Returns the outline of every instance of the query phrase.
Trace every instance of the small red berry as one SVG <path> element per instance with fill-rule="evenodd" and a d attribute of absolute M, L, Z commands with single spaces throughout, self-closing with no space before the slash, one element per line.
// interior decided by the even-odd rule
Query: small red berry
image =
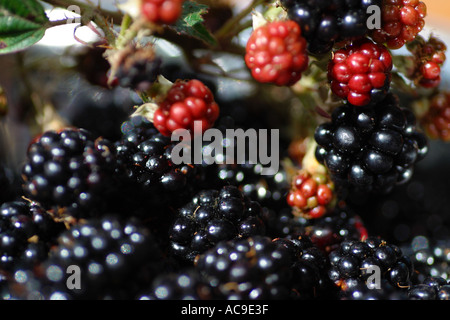
<path fill-rule="evenodd" d="M 293 21 L 280 21 L 270 22 L 254 30 L 247 43 L 246 48 L 245 62 L 255 80 L 262 83 L 272 83 L 281 86 L 289 86 L 294 84 L 300 80 L 302 73 L 308 66 L 309 59 L 306 50 L 307 45 L 306 40 L 302 37 L 299 25 Z"/>
<path fill-rule="evenodd" d="M 292 180 L 291 189 L 287 196 L 287 204 L 293 208 L 293 214 L 298 216 L 299 215 L 311 219 L 315 219 L 321 217 L 331 210 L 335 203 L 336 197 L 334 191 L 334 185 L 327 175 L 316 173 L 312 173 L 304 169 L 299 171 L 297 175 Z"/>
<path fill-rule="evenodd" d="M 355 42 L 337 51 L 333 56 L 330 62 L 328 70 L 328 76 L 332 92 L 339 97 L 343 99 L 347 99 L 350 104 L 357 106 L 363 106 L 369 104 L 372 100 L 372 91 L 375 89 L 382 89 L 387 92 L 389 88 L 390 78 L 390 73 L 393 66 L 392 57 L 387 48 L 382 45 L 374 43 L 368 39 Z"/>
<path fill-rule="evenodd" d="M 439 139 L 445 142 L 450 142 L 450 92 L 439 92 L 438 94 L 434 95 L 430 101 L 430 105 L 428 110 L 425 114 L 421 119 L 421 124 L 428 136 L 433 139 Z"/>
<path fill-rule="evenodd" d="M 153 122 L 156 128 L 164 135 L 168 136 L 174 131 L 178 129 L 186 129 L 193 132 L 195 127 L 195 122 L 199 122 L 202 126 L 201 129 L 204 131 L 212 127 L 219 115 L 219 108 L 214 99 L 212 92 L 199 80 L 194 79 L 187 81 L 179 81 L 174 84 L 168 92 L 164 100 L 159 104 L 157 109 L 154 114 Z"/>
<path fill-rule="evenodd" d="M 425 25 L 424 19 L 426 15 L 426 6 L 424 2 L 415 0 L 400 0 L 396 1 L 390 0 L 383 0 L 382 5 L 382 24 L 381 29 L 374 29 L 371 35 L 373 40 L 378 43 L 386 44 L 391 49 L 398 49 L 404 46 L 408 42 L 410 42 L 415 39 L 418 33 L 422 30 Z"/>

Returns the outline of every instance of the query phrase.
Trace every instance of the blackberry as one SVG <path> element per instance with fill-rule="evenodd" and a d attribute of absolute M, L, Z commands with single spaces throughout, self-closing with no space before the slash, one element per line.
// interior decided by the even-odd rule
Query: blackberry
<path fill-rule="evenodd" d="M 210 285 L 205 280 L 197 269 L 193 268 L 189 268 L 178 272 L 165 273 L 158 276 L 152 283 L 150 289 L 142 293 L 138 296 L 138 300 L 206 300 L 217 299 Z"/>
<path fill-rule="evenodd" d="M 135 187 L 137 195 L 132 196 L 143 202 L 145 198 L 152 206 L 164 207 L 169 205 L 175 209 L 187 202 L 190 198 L 204 186 L 204 170 L 200 165 L 188 164 L 182 163 L 178 165 L 174 164 L 171 159 L 171 153 L 177 142 L 171 142 L 170 138 L 163 135 L 149 122 L 141 117 L 133 117 L 122 124 L 122 128 L 123 134 L 121 139 L 115 143 L 115 152 L 119 166 L 128 179 Z"/>
<path fill-rule="evenodd" d="M 341 242 L 339 249 L 330 252 L 329 257 L 331 266 L 328 271 L 329 276 L 332 281 L 343 290 L 351 290 L 354 286 L 363 285 L 371 286 L 373 283 L 367 282 L 372 274 L 372 268 L 378 269 L 380 273 L 381 279 L 385 279 L 389 284 L 395 288 L 405 288 L 411 285 L 414 269 L 412 261 L 407 255 L 404 255 L 401 249 L 395 245 L 388 243 L 377 237 L 370 237 L 364 241 L 352 240 L 345 240 Z"/>
<path fill-rule="evenodd" d="M 56 239 L 65 228 L 64 224 L 54 220 L 50 214 L 37 204 L 18 200 L 3 203 L 0 207 L 0 270 L 9 271 L 19 266 L 24 267 L 32 267 L 46 259 L 51 246 L 56 243 Z"/>
<path fill-rule="evenodd" d="M 426 137 L 416 127 L 416 120 L 414 114 L 408 109 L 399 106 L 395 95 L 390 94 L 378 104 L 362 107 L 355 107 L 347 103 L 335 109 L 332 114 L 332 120 L 319 125 L 315 133 L 315 139 L 318 145 L 316 149 L 316 159 L 327 167 L 337 188 L 342 192 L 346 189 L 350 189 L 365 193 L 389 193 L 397 185 L 405 183 L 410 180 L 414 170 L 414 165 L 426 155 L 428 149 Z"/>
<path fill-rule="evenodd" d="M 274 239 L 262 236 L 256 236 L 244 239 L 237 239 L 221 242 L 201 255 L 196 261 L 195 266 L 207 280 L 210 285 L 214 288 L 217 294 L 225 299 L 253 300 L 266 299 L 306 299 L 314 296 L 314 290 L 321 286 L 320 265 L 324 263 L 325 258 L 319 250 L 318 252 L 307 238 L 287 239 Z"/>
<path fill-rule="evenodd" d="M 117 164 L 115 159 L 113 146 L 111 142 L 101 137 L 96 138 L 87 130 L 80 128 L 66 128 L 59 131 L 50 130 L 45 132 L 31 142 L 28 148 L 26 161 L 22 168 L 23 186 L 23 192 L 30 199 L 37 202 L 48 210 L 52 210 L 55 216 L 68 216 L 78 218 L 93 216 L 109 205 L 113 207 L 117 199 L 116 195 L 120 186 L 114 174 Z"/>
<path fill-rule="evenodd" d="M 215 189 L 205 190 L 201 191 L 194 196 L 190 202 L 180 208 L 178 212 L 169 234 L 172 250 L 176 256 L 191 262 L 194 261 L 195 257 L 212 247 L 220 241 L 238 238 L 245 238 L 256 235 L 264 235 L 266 230 L 265 224 L 262 218 L 262 212 L 260 204 L 256 201 L 252 201 L 247 197 L 235 186 L 225 186 L 219 190 Z"/>
<path fill-rule="evenodd" d="M 442 277 L 428 277 L 423 280 L 423 282 L 412 286 L 408 289 L 408 300 L 450 300 L 450 282 Z"/>
<path fill-rule="evenodd" d="M 105 214 L 102 218 L 93 218 L 75 225 L 58 237 L 58 245 L 52 248 L 47 259 L 33 269 L 19 268 L 14 271 L 14 276 L 9 285 L 11 294 L 25 300 L 37 297 L 44 300 L 62 299 L 69 300 L 134 299 L 141 290 L 150 284 L 154 277 L 164 270 L 162 254 L 152 235 L 142 223 L 133 218 L 124 219 L 114 215 Z M 71 274 L 68 266 L 75 266 L 79 268 L 79 286 L 74 288 L 67 286 L 68 279 Z"/>
<path fill-rule="evenodd" d="M 302 34 L 306 39 L 308 43 L 308 51 L 313 54 L 323 54 L 331 51 L 335 43 L 351 39 L 363 37 L 369 34 L 367 21 L 370 15 L 367 12 L 367 8 L 374 4 L 381 8 L 381 0 L 361 0 L 353 1 L 335 0 L 331 1 L 313 0 L 286 0 L 280 2 L 287 11 L 289 19 L 296 21 L 300 26 L 302 30 Z"/>

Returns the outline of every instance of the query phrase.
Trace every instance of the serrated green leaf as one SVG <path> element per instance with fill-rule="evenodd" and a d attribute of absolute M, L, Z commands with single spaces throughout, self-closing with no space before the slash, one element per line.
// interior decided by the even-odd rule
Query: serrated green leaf
<path fill-rule="evenodd" d="M 41 4 L 35 0 L 0 0 L 0 54 L 10 53 L 22 50 L 36 43 L 44 36 L 49 21 Z"/>
<path fill-rule="evenodd" d="M 175 30 L 179 33 L 187 35 L 198 39 L 204 42 L 209 45 L 214 46 L 218 43 L 215 38 L 206 27 L 204 23 L 203 15 L 206 14 L 209 8 L 207 5 L 200 4 L 193 1 L 185 1 L 183 4 L 183 9 L 182 14 L 180 18 L 174 26 Z"/>

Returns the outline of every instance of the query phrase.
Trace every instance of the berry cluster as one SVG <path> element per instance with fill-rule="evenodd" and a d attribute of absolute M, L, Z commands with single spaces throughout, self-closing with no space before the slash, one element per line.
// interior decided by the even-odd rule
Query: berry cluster
<path fill-rule="evenodd" d="M 178 19 L 181 15 L 182 11 L 182 5 L 185 0 L 143 0 L 141 6 L 141 11 L 143 16 L 146 20 L 155 24 L 174 24 Z"/>
<path fill-rule="evenodd" d="M 172 249 L 177 256 L 187 260 L 193 261 L 197 255 L 202 253 L 209 249 L 219 242 L 225 240 L 229 240 L 237 238 L 246 238 L 257 235 L 264 235 L 266 227 L 262 218 L 262 211 L 259 203 L 252 201 L 248 198 L 235 186 L 226 186 L 218 190 L 203 190 L 193 197 L 192 201 L 181 207 L 169 233 Z"/>
<path fill-rule="evenodd" d="M 402 47 L 407 43 L 413 41 L 417 35 L 423 28 L 425 24 L 424 18 L 426 17 L 427 11 L 425 3 L 418 0 L 383 0 L 382 7 L 382 20 L 381 29 L 375 29 L 371 32 L 371 36 L 375 42 L 386 44 L 391 49 L 398 49 Z"/>
<path fill-rule="evenodd" d="M 184 129 L 189 130 L 191 134 L 199 131 L 202 132 L 213 126 L 219 115 L 219 108 L 210 89 L 198 80 L 194 79 L 187 81 L 177 81 L 170 89 L 162 102 L 159 103 L 157 109 L 154 114 L 153 122 L 156 128 L 165 136 L 170 136 L 172 132 L 178 129 Z"/>
<path fill-rule="evenodd" d="M 308 51 L 312 54 L 323 54 L 329 52 L 333 48 L 334 44 L 345 40 L 349 40 L 366 36 L 369 32 L 367 20 L 369 19 L 368 8 L 373 5 L 381 6 L 381 0 L 332 1 L 289 0 L 282 0 L 281 3 L 286 10 L 289 18 L 299 24 L 308 43 Z"/>
<path fill-rule="evenodd" d="M 377 103 L 386 95 L 389 90 L 391 78 L 391 71 L 393 66 L 392 57 L 388 49 L 382 45 L 378 45 L 367 39 L 354 42 L 341 49 L 337 50 L 333 55 L 328 68 L 328 75 L 332 92 L 341 98 L 356 106 L 362 106 L 371 103 Z"/>
<path fill-rule="evenodd" d="M 23 184 L 23 191 L 28 198 L 41 204 L 45 209 L 54 211 L 55 215 L 70 216 L 77 218 L 95 215 L 108 204 L 104 202 L 106 196 L 113 203 L 114 195 L 119 191 L 115 189 L 118 185 L 115 178 L 116 162 L 113 146 L 111 142 L 100 137 L 96 139 L 88 130 L 67 128 L 59 131 L 50 130 L 43 133 L 30 143 L 27 152 L 27 158 L 22 170 Z"/>
<path fill-rule="evenodd" d="M 359 241 L 349 240 L 341 242 L 339 249 L 331 252 L 329 256 L 331 267 L 328 274 L 331 280 L 346 291 L 350 290 L 354 287 L 366 282 L 373 273 L 375 267 L 382 278 L 386 280 L 394 287 L 409 287 L 414 270 L 413 264 L 408 256 L 404 255 L 400 248 L 378 238 L 370 238 L 364 241 Z M 378 285 L 375 283 L 367 283 L 368 285 Z"/>
<path fill-rule="evenodd" d="M 341 187 L 346 185 L 364 191 L 386 193 L 391 191 L 395 185 L 407 182 L 411 177 L 415 163 L 423 158 L 427 151 L 427 144 L 425 136 L 416 129 L 416 120 L 414 114 L 408 109 L 399 108 L 397 97 L 389 95 L 376 105 L 364 107 L 356 107 L 349 104 L 345 104 L 335 109 L 332 115 L 332 120 L 319 125 L 315 133 L 315 139 L 319 146 L 316 149 L 316 157 L 319 162 L 325 165 L 333 177 L 334 182 Z"/>
<path fill-rule="evenodd" d="M 416 39 L 417 40 L 407 45 L 408 49 L 412 54 L 413 67 L 407 75 L 408 78 L 414 81 L 415 85 L 419 87 L 430 88 L 438 87 L 441 81 L 441 68 L 446 60 L 446 53 L 447 47 L 441 40 L 433 36 L 432 36 L 426 41 L 420 38 Z"/>
<path fill-rule="evenodd" d="M 294 208 L 294 214 L 305 216 L 311 219 L 320 218 L 330 210 L 335 204 L 336 197 L 334 193 L 334 184 L 326 175 L 319 173 L 312 174 L 306 170 L 302 170 L 293 178 L 291 189 L 287 197 L 287 201 L 290 206 Z"/>
<path fill-rule="evenodd" d="M 279 86 L 289 86 L 294 84 L 300 80 L 303 71 L 307 69 L 309 59 L 306 50 L 306 41 L 302 34 L 302 29 L 294 22 L 289 20 L 287 21 L 277 21 L 268 23 L 254 30 L 247 43 L 246 50 L 245 61 L 252 74 L 253 78 L 262 83 L 273 83 Z"/>

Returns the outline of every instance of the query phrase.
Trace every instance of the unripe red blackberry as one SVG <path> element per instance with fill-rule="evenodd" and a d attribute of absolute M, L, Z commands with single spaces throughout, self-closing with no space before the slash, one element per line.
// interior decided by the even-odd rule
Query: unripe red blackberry
<path fill-rule="evenodd" d="M 293 209 L 294 216 L 295 215 L 303 216 L 309 219 L 314 219 L 319 218 L 326 214 L 330 209 L 334 207 L 336 196 L 334 192 L 334 183 L 325 174 L 308 172 L 307 170 L 303 169 L 298 172 L 292 180 L 291 189 L 287 197 L 287 202 Z"/>
<path fill-rule="evenodd" d="M 365 40 L 354 42 L 341 49 L 334 52 L 333 57 L 328 66 L 328 76 L 332 92 L 342 99 L 346 99 L 351 104 L 357 106 L 362 106 L 379 101 L 386 95 L 390 86 L 391 76 L 391 71 L 393 66 L 392 57 L 388 49 L 382 45 L 374 43 L 366 38 Z"/>
<path fill-rule="evenodd" d="M 273 83 L 279 86 L 289 86 L 294 84 L 300 80 L 302 74 L 308 66 L 309 59 L 306 50 L 306 40 L 302 37 L 302 32 L 298 24 L 293 21 L 282 21 L 268 22 L 268 23 L 255 29 L 247 42 L 245 60 L 246 64 L 251 71 L 253 78 L 259 82 L 264 83 Z"/>
<path fill-rule="evenodd" d="M 450 92 L 440 92 L 432 97 L 428 110 L 425 114 L 420 120 L 423 127 L 429 137 L 433 139 L 439 139 L 443 141 L 450 141 Z"/>
<path fill-rule="evenodd" d="M 426 42 L 422 37 L 418 37 L 413 43 L 408 44 L 407 48 L 413 54 L 409 58 L 411 62 L 412 66 L 406 73 L 407 78 L 411 79 L 417 87 L 432 88 L 438 87 L 441 81 L 441 68 L 446 60 L 446 52 L 447 48 L 444 42 L 432 35 Z"/>
<path fill-rule="evenodd" d="M 154 126 L 165 136 L 170 136 L 172 132 L 178 129 L 184 129 L 189 130 L 192 135 L 195 129 L 196 122 L 201 124 L 202 132 L 213 126 L 219 115 L 219 107 L 215 100 L 212 92 L 204 83 L 199 80 L 193 79 L 186 81 L 180 80 L 174 83 L 168 92 L 163 101 L 158 104 L 158 109 L 154 112 L 153 122 Z"/>
<path fill-rule="evenodd" d="M 418 0 L 383 0 L 381 9 L 382 11 L 382 22 L 381 29 L 374 29 L 371 36 L 375 42 L 386 44 L 387 47 L 391 49 L 398 49 L 404 46 L 408 42 L 413 41 L 417 35 L 423 28 L 426 25 L 424 19 L 427 13 L 426 3 Z"/>

